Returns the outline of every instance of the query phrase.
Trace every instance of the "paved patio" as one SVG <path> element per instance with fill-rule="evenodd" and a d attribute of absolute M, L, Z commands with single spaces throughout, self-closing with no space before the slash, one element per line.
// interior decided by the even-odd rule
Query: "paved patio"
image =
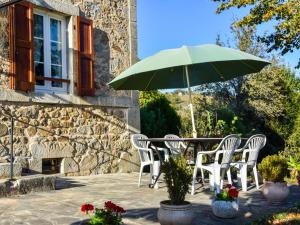
<path fill-rule="evenodd" d="M 146 185 L 137 189 L 138 174 L 132 174 L 117 174 L 101 175 L 86 177 L 73 177 L 59 178 L 57 184 L 58 190 L 45 193 L 34 193 L 22 196 L 0 199 L 0 225 L 17 225 L 21 224 L 40 225 L 61 225 L 80 224 L 77 222 L 87 217 L 80 212 L 80 207 L 82 203 L 92 203 L 100 208 L 106 200 L 111 200 L 124 207 L 127 211 L 123 222 L 127 225 L 150 225 L 158 224 L 156 214 L 159 206 L 159 202 L 167 198 L 167 193 L 165 188 L 161 188 L 157 190 L 149 189 Z M 287 202 L 281 206 L 270 206 L 262 197 L 260 192 L 253 189 L 246 193 L 241 193 L 241 211 L 239 215 L 236 219 L 224 220 L 216 218 L 211 212 L 210 203 L 211 193 L 206 189 L 200 187 L 195 196 L 188 195 L 187 199 L 193 203 L 197 215 L 193 225 L 203 224 L 204 225 L 217 224 L 215 225 L 228 224 L 232 225 L 236 224 L 241 225 L 267 214 L 290 206 L 300 201 L 300 188 L 296 186 L 291 186 L 291 194 Z"/>

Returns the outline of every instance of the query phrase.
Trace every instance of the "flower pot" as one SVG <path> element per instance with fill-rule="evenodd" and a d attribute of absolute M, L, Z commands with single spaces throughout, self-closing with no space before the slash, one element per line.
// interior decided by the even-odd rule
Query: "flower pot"
<path fill-rule="evenodd" d="M 193 211 L 192 204 L 188 202 L 184 202 L 186 203 L 182 205 L 171 205 L 170 206 L 169 201 L 164 201 L 160 203 L 160 208 L 158 212 L 158 219 L 161 225 L 189 225 L 191 224 L 194 217 L 194 213 Z"/>
<path fill-rule="evenodd" d="M 86 220 L 80 221 L 80 222 L 75 224 L 74 222 L 74 225 L 90 225 L 90 219 L 84 219 Z M 72 223 L 72 225 L 73 225 L 73 224 Z"/>
<path fill-rule="evenodd" d="M 212 210 L 214 215 L 221 218 L 233 218 L 237 216 L 238 215 L 239 207 L 239 200 L 235 201 L 231 201 L 215 200 L 215 198 L 212 202 Z"/>
<path fill-rule="evenodd" d="M 289 189 L 286 182 L 265 182 L 262 191 L 264 196 L 270 204 L 278 204 L 284 201 L 285 201 L 289 194 Z"/>

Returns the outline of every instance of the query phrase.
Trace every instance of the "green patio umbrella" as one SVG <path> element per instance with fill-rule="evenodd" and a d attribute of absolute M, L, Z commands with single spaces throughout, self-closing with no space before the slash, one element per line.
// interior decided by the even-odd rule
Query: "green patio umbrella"
<path fill-rule="evenodd" d="M 197 133 L 195 127 L 193 108 L 191 96 L 191 87 L 203 84 L 230 80 L 236 77 L 252 73 L 258 72 L 264 67 L 269 64 L 269 62 L 253 55 L 233 49 L 209 44 L 210 45 L 190 46 L 186 46 L 176 49 L 163 50 L 154 55 L 144 59 L 126 70 L 109 83 L 115 90 L 150 90 L 165 89 L 188 88 L 193 130 L 193 136 L 196 137 Z"/>

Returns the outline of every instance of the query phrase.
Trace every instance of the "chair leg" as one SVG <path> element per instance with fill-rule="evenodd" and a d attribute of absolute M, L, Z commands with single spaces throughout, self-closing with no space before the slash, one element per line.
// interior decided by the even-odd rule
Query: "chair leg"
<path fill-rule="evenodd" d="M 214 173 L 211 173 L 210 171 L 209 176 L 209 182 L 210 190 L 213 191 L 214 191 L 215 187 L 215 178 Z"/>
<path fill-rule="evenodd" d="M 231 172 L 230 167 L 227 172 L 227 177 L 229 185 L 230 184 L 232 184 Z"/>
<path fill-rule="evenodd" d="M 243 165 L 240 170 L 241 182 L 242 185 L 242 189 L 245 193 L 247 190 L 247 165 Z"/>
<path fill-rule="evenodd" d="M 204 173 L 203 169 L 201 167 L 201 175 L 203 186 L 205 184 L 205 180 Z"/>
<path fill-rule="evenodd" d="M 220 173 L 220 169 L 218 169 L 214 171 L 214 189 L 218 190 L 217 191 L 217 193 L 219 193 L 221 188 L 221 183 L 224 181 L 221 181 Z"/>
<path fill-rule="evenodd" d="M 145 167 L 141 166 L 140 168 L 139 179 L 138 183 L 138 187 L 140 187 L 141 183 L 141 179 L 143 171 L 143 168 Z"/>
<path fill-rule="evenodd" d="M 258 177 L 256 164 L 253 168 L 253 172 L 255 180 L 257 190 L 259 190 L 259 186 Z"/>
<path fill-rule="evenodd" d="M 153 166 L 154 165 L 150 164 L 150 183 L 148 184 L 153 184 L 154 180 L 153 182 Z"/>
<path fill-rule="evenodd" d="M 194 195 L 195 191 L 195 185 L 197 174 L 197 169 L 198 169 L 196 164 L 194 170 L 193 175 L 192 186 L 191 195 Z"/>

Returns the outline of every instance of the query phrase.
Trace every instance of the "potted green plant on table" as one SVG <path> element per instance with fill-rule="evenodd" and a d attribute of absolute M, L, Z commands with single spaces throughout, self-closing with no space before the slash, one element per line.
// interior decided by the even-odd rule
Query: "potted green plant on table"
<path fill-rule="evenodd" d="M 292 178 L 296 178 L 298 182 L 299 187 L 300 185 L 300 164 L 299 160 L 298 163 L 295 158 L 294 160 L 294 158 L 290 156 L 288 164 L 290 171 L 291 169 L 291 174 Z"/>
<path fill-rule="evenodd" d="M 235 187 L 230 184 L 228 184 L 225 189 L 218 193 L 216 195 L 212 202 L 212 210 L 214 215 L 221 218 L 232 218 L 237 216 L 239 209 L 239 203 L 238 196 L 239 192 L 238 191 Z"/>
<path fill-rule="evenodd" d="M 118 225 L 122 224 L 122 215 L 125 211 L 123 208 L 117 205 L 110 201 L 104 203 L 104 208 L 100 209 L 96 208 L 91 204 L 83 204 L 81 207 L 81 211 L 86 214 L 90 216 L 90 219 L 85 220 L 80 224 L 85 225 Z"/>
<path fill-rule="evenodd" d="M 179 157 L 175 159 L 171 157 L 168 162 L 165 162 L 161 167 L 162 172 L 164 173 L 164 177 L 166 184 L 169 196 L 169 200 L 163 201 L 160 204 L 160 208 L 158 212 L 158 218 L 161 225 L 191 225 L 194 215 L 192 206 L 190 202 L 185 201 L 185 197 L 189 189 L 189 185 L 192 180 L 192 170 L 187 161 L 183 156 L 179 156 Z"/>
<path fill-rule="evenodd" d="M 259 165 L 259 170 L 261 173 L 264 179 L 264 183 L 262 191 L 264 196 L 268 201 L 269 202 L 275 204 L 283 202 L 288 197 L 289 193 L 289 189 L 286 182 L 285 183 L 284 179 L 287 174 L 288 168 L 287 162 L 283 156 L 275 155 L 271 155 L 273 156 L 268 156 L 262 160 L 262 161 Z"/>

